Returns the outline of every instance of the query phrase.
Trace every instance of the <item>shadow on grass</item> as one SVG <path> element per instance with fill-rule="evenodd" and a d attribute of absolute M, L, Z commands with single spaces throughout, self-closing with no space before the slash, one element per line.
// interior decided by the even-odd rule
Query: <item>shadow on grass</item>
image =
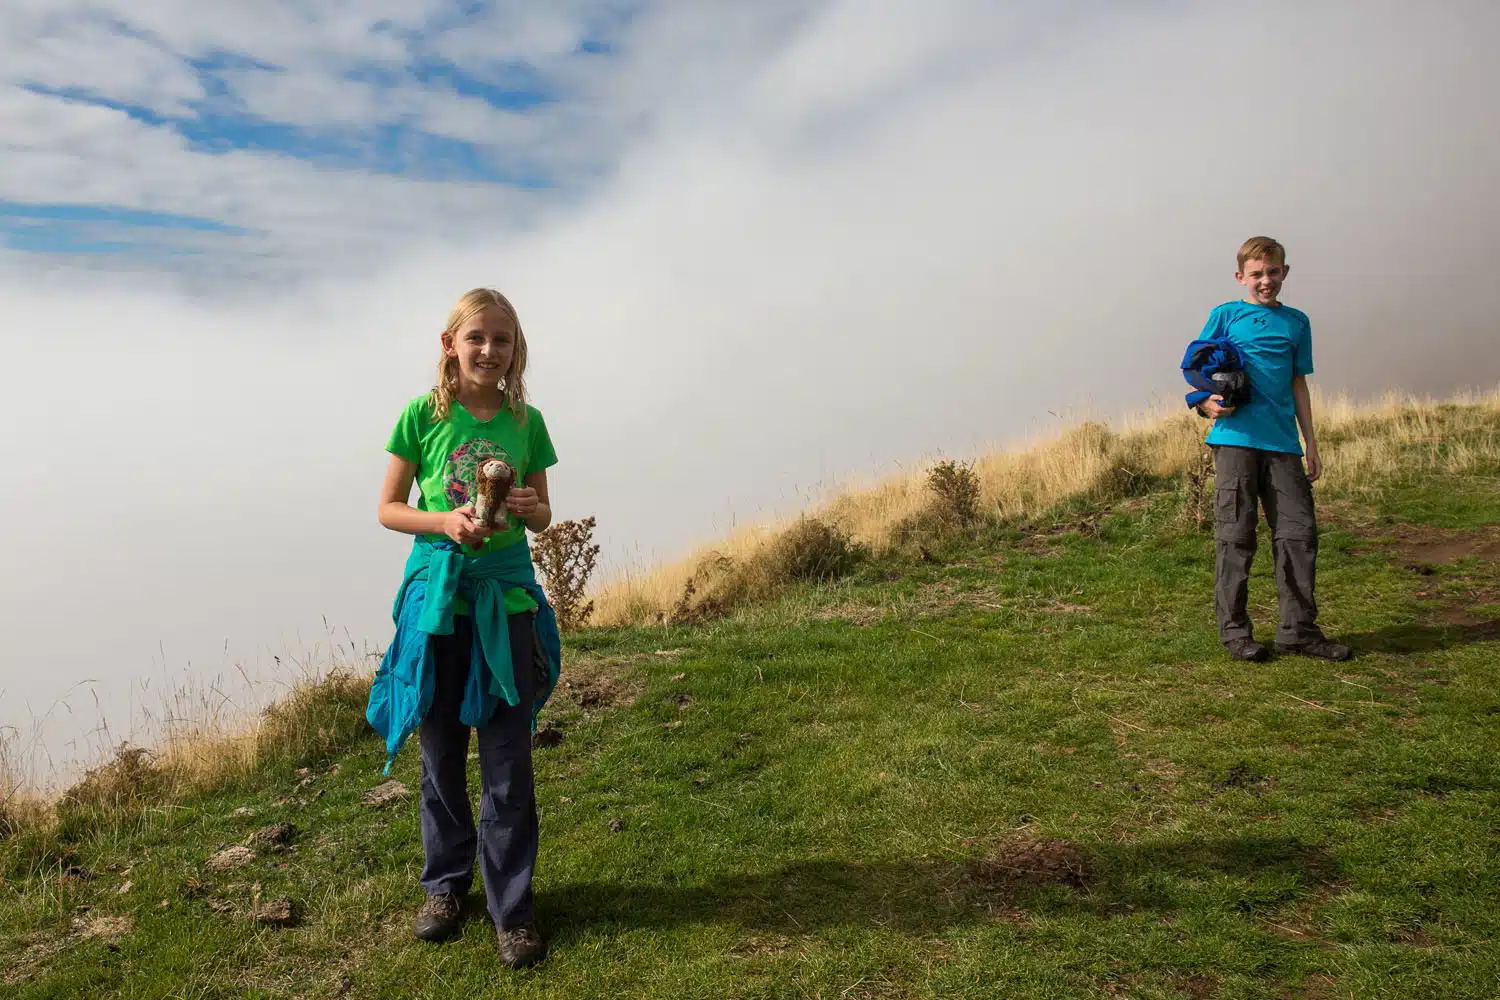
<path fill-rule="evenodd" d="M 1351 645 L 1357 654 L 1374 652 L 1403 654 L 1426 652 L 1483 642 L 1500 640 L 1500 619 L 1476 623 L 1432 625 L 1418 624 L 1398 625 L 1345 637 L 1341 640 Z"/>
<path fill-rule="evenodd" d="M 1127 845 L 1102 845 L 1078 854 L 1082 868 L 1038 871 L 981 856 L 960 862 L 931 860 L 862 862 L 822 859 L 795 863 L 767 872 L 741 874 L 699 885 L 661 885 L 615 882 L 576 883 L 538 892 L 539 919 L 561 941 L 588 931 L 654 929 L 695 924 L 727 924 L 761 932 L 796 935 L 827 927 L 853 925 L 877 927 L 918 935 L 997 918 L 1022 919 L 1028 914 L 1115 916 L 1127 912 L 1226 907 L 1242 912 L 1279 904 L 1336 882 L 1336 867 L 1323 849 L 1291 838 L 1237 837 Z"/>

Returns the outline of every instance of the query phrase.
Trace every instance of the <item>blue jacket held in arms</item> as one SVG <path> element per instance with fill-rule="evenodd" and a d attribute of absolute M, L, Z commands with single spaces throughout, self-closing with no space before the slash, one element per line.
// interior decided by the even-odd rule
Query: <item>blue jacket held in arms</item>
<path fill-rule="evenodd" d="M 461 594 L 469 604 L 474 620 L 470 665 L 459 721 L 474 728 L 488 724 L 502 698 L 509 706 L 518 704 L 515 669 L 538 669 L 532 724 L 554 688 L 559 677 L 561 650 L 556 617 L 536 579 L 529 546 L 524 539 L 477 559 L 467 558 L 456 544 L 446 539 L 434 542 L 420 535 L 415 540 L 393 608 L 395 634 L 373 681 L 366 718 L 385 741 L 388 755 L 383 774 L 388 774 L 395 756 L 430 708 L 435 688 L 433 636 L 453 634 L 454 599 Z M 523 588 L 538 604 L 535 621 L 536 645 L 541 664 L 513 664 L 503 593 L 512 588 Z"/>
<path fill-rule="evenodd" d="M 1185 379 L 1195 389 L 1184 396 L 1188 407 L 1196 408 L 1211 396 L 1217 394 L 1226 395 L 1226 402 L 1244 402 L 1244 399 L 1229 400 L 1225 385 L 1214 382 L 1214 375 L 1227 375 L 1244 372 L 1243 360 L 1239 351 L 1229 340 L 1209 340 L 1199 339 L 1193 341 L 1186 350 L 1181 367 Z M 1234 381 L 1244 387 L 1242 391 L 1248 396 L 1248 383 L 1242 374 Z"/>

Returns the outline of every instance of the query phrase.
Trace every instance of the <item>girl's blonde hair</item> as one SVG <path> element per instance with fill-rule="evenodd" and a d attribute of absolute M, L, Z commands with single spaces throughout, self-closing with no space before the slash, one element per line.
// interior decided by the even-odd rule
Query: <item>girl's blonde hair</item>
<path fill-rule="evenodd" d="M 454 337 L 464 324 L 484 309 L 492 306 L 502 309 L 511 320 L 515 333 L 515 343 L 511 361 L 501 383 L 506 406 L 518 420 L 524 421 L 526 416 L 526 399 L 524 376 L 527 363 L 527 345 L 516 310 L 509 300 L 500 292 L 489 288 L 475 288 L 464 294 L 451 311 L 444 333 Z M 436 382 L 429 395 L 429 403 L 435 420 L 447 419 L 457 392 L 459 371 L 457 360 L 444 352 L 440 355 Z"/>

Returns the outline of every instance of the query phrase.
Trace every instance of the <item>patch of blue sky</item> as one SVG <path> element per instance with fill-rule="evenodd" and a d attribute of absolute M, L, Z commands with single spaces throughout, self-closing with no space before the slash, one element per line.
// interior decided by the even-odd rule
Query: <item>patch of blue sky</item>
<path fill-rule="evenodd" d="M 91 92 L 72 88 L 50 88 L 28 83 L 32 91 L 112 109 L 148 125 L 170 128 L 185 139 L 190 147 L 206 153 L 223 153 L 238 150 L 260 150 L 338 168 L 350 168 L 420 180 L 471 181 L 502 184 L 529 190 L 545 190 L 553 184 L 539 169 L 505 163 L 498 152 L 480 145 L 404 125 L 391 124 L 355 127 L 313 127 L 292 125 L 232 111 L 204 109 L 193 117 L 164 115 L 147 107 L 111 100 Z"/>
<path fill-rule="evenodd" d="M 514 62 L 487 65 L 483 77 L 473 74 L 450 62 L 435 60 L 419 60 L 410 67 L 411 76 L 421 84 L 443 86 L 462 96 L 478 98 L 500 110 L 523 112 L 557 102 L 560 97 L 535 68 L 524 63 Z"/>
<path fill-rule="evenodd" d="M 64 225 L 12 226 L 0 218 L 0 246 L 10 250 L 39 254 L 52 254 L 68 256 L 122 254 L 138 250 L 139 243 L 121 239 L 105 239 L 90 229 Z"/>
<path fill-rule="evenodd" d="M 233 237 L 245 231 L 203 219 L 92 206 L 46 205 L 42 207 L 4 202 L 0 207 L 0 245 L 8 249 L 39 254 L 77 256 L 132 254 L 148 251 L 156 255 L 179 256 L 197 254 L 214 241 Z"/>
<path fill-rule="evenodd" d="M 135 209 L 117 206 L 61 203 L 31 203 L 0 200 L 0 225 L 25 225 L 29 223 L 104 224 L 117 226 L 237 234 L 243 234 L 246 229 L 203 217 Z"/>

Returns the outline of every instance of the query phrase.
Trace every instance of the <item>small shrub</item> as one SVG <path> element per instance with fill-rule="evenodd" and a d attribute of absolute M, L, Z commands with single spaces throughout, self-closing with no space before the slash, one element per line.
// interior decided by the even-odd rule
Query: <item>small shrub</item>
<path fill-rule="evenodd" d="M 973 464 L 954 460 L 945 460 L 936 464 L 928 471 L 927 480 L 929 488 L 938 495 L 944 514 L 962 525 L 971 525 L 979 519 L 980 483 Z"/>
<path fill-rule="evenodd" d="M 825 583 L 849 574 L 866 554 L 845 530 L 820 519 L 803 517 L 748 557 L 738 561 L 714 552 L 698 564 L 672 609 L 658 614 L 658 623 L 684 624 L 700 622 L 724 615 L 742 605 L 772 598 L 782 588 L 798 583 Z"/>
<path fill-rule="evenodd" d="M 157 766 L 155 756 L 147 749 L 122 743 L 108 762 L 85 773 L 84 777 L 62 794 L 56 806 L 60 816 L 88 813 L 109 814 L 162 801 L 168 792 L 169 780 L 165 772 Z"/>
<path fill-rule="evenodd" d="M 594 603 L 585 599 L 587 584 L 594 570 L 601 547 L 591 542 L 597 519 L 591 517 L 578 521 L 561 521 L 538 534 L 533 543 L 533 556 L 545 579 L 545 588 L 561 629 L 576 629 L 586 624 L 594 609 Z"/>
<path fill-rule="evenodd" d="M 55 828 L 38 831 L 40 838 L 32 838 L 30 849 L 22 849 L 18 855 L 36 858 L 62 844 L 75 843 L 97 835 L 100 831 L 119 828 L 122 823 L 138 822 L 147 807 L 159 805 L 173 797 L 173 782 L 154 754 L 144 748 L 122 743 L 108 762 L 90 770 L 54 802 Z"/>
<path fill-rule="evenodd" d="M 849 574 L 864 554 L 846 531 L 823 520 L 803 517 L 775 539 L 767 555 L 770 565 L 772 579 L 777 582 L 830 582 Z"/>
<path fill-rule="evenodd" d="M 256 758 L 260 761 L 278 762 L 301 766 L 317 763 L 349 748 L 374 734 L 365 717 L 372 680 L 343 670 L 332 670 L 321 679 L 297 685 L 288 696 L 265 710 L 256 738 Z"/>
<path fill-rule="evenodd" d="M 686 624 L 703 621 L 726 614 L 728 607 L 723 596 L 699 595 L 710 587 L 715 579 L 731 579 L 730 574 L 736 568 L 732 559 L 717 553 L 711 553 L 698 564 L 684 585 L 682 594 L 669 612 L 658 615 L 659 624 Z"/>

